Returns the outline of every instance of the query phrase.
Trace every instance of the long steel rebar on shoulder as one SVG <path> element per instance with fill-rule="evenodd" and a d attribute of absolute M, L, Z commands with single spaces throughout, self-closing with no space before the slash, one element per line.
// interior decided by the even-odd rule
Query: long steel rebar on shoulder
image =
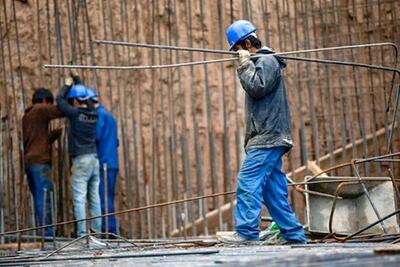
<path fill-rule="evenodd" d="M 235 61 L 239 58 L 224 58 L 222 59 L 208 60 L 189 62 L 181 63 L 177 64 L 155 65 L 129 66 L 105 66 L 97 65 L 99 66 L 87 65 L 57 65 L 45 64 L 44 67 L 47 68 L 55 68 L 78 69 L 83 69 L 116 70 L 135 70 L 156 69 L 169 68 L 199 65 L 217 63 Z M 303 61 L 326 64 L 342 65 L 349 66 L 361 67 L 365 68 L 381 70 L 395 72 L 400 74 L 400 69 L 398 68 L 383 66 L 379 65 L 375 65 L 353 62 L 332 60 L 311 58 L 298 57 L 284 56 L 280 56 L 285 59 L 299 61 Z M 270 54 L 268 55 L 262 55 L 265 56 L 275 56 L 275 54 Z"/>
<path fill-rule="evenodd" d="M 210 53 L 215 54 L 219 54 L 238 55 L 238 52 L 234 51 L 220 50 L 203 48 L 183 47 L 164 45 L 138 43 L 136 43 L 122 41 L 102 40 L 93 40 L 94 43 L 98 44 L 109 45 L 113 45 L 133 47 L 143 48 L 160 49 L 174 50 L 178 51 L 197 52 Z M 295 51 L 281 52 L 274 53 L 274 55 L 287 55 L 303 53 L 323 52 L 324 51 L 340 50 L 360 48 L 366 48 L 382 46 L 389 46 L 393 47 L 397 56 L 398 52 L 398 48 L 395 43 L 387 42 L 381 43 L 375 43 L 354 45 L 350 45 L 330 47 L 310 49 L 296 50 Z"/>
<path fill-rule="evenodd" d="M 398 52 L 398 47 L 393 43 L 387 42 L 385 43 L 378 43 L 354 45 L 341 46 L 321 48 L 300 50 L 273 53 L 271 54 L 260 54 L 250 56 L 254 58 L 265 56 L 279 56 L 288 60 L 305 61 L 317 63 L 343 65 L 361 67 L 375 69 L 390 71 L 400 73 L 400 69 L 395 67 L 391 67 L 354 62 L 343 61 L 323 59 L 287 56 L 292 54 L 306 53 L 350 49 L 383 46 L 391 46 L 395 51 L 395 58 L 397 58 Z M 81 65 L 55 65 L 47 64 L 43 66 L 46 68 L 65 68 L 88 69 L 99 69 L 108 70 L 112 69 L 119 70 L 137 70 L 154 69 L 169 68 L 189 66 L 235 61 L 239 59 L 236 57 L 234 58 L 226 58 L 189 62 L 173 64 L 157 65 L 129 66 L 103 66 Z M 117 45 L 139 47 L 146 48 L 176 50 L 180 51 L 201 52 L 206 53 L 225 54 L 237 56 L 239 54 L 234 51 L 216 50 L 212 49 L 198 48 L 182 47 L 167 45 L 161 45 L 125 42 L 119 41 L 95 40 L 93 42 L 101 44 Z"/>

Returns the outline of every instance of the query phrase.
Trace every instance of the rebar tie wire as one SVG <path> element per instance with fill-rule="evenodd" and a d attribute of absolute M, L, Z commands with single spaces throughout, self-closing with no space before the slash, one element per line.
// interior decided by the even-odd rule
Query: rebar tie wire
<path fill-rule="evenodd" d="M 100 44 L 118 45 L 157 49 L 164 49 L 180 51 L 201 52 L 206 53 L 223 54 L 237 56 L 233 58 L 227 58 L 208 60 L 180 63 L 175 64 L 155 65 L 127 66 L 75 65 L 45 64 L 43 68 L 56 68 L 79 69 L 119 70 L 134 70 L 157 69 L 191 66 L 217 63 L 230 62 L 238 60 L 238 52 L 234 51 L 217 50 L 211 49 L 195 48 L 148 44 L 101 40 L 94 40 L 93 42 Z M 290 60 L 310 62 L 326 64 L 330 64 L 351 66 L 390 71 L 400 74 L 400 69 L 396 67 L 392 67 L 344 61 L 333 60 L 313 58 L 309 58 L 290 56 L 289 55 L 301 53 L 307 53 L 337 50 L 383 46 L 391 46 L 394 48 L 396 56 L 395 57 L 397 60 L 398 48 L 394 43 L 386 42 L 388 43 L 378 43 L 355 45 L 330 47 L 326 48 L 322 48 L 281 52 L 270 54 L 262 54 L 252 55 L 251 58 L 258 58 L 264 56 L 279 56 L 285 59 Z"/>

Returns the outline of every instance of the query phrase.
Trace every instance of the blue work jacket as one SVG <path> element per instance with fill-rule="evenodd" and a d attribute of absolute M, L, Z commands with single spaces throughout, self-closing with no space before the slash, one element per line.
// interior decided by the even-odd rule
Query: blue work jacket
<path fill-rule="evenodd" d="M 100 167 L 106 164 L 108 169 L 119 169 L 118 156 L 118 144 L 119 146 L 118 135 L 117 122 L 112 113 L 107 110 L 104 106 L 100 104 L 96 109 L 98 116 L 97 126 L 96 131 L 96 141 L 97 151 L 100 163 Z"/>

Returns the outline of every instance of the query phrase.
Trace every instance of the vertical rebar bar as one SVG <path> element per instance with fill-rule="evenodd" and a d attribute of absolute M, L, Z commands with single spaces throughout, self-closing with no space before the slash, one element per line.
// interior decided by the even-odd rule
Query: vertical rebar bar
<path fill-rule="evenodd" d="M 294 211 L 299 214 L 301 212 L 297 212 L 301 207 L 300 201 L 296 200 L 301 196 L 299 196 L 297 191 L 289 189 L 290 196 L 292 200 L 291 203 L 292 207 Z M 294 174 L 295 166 L 295 157 L 293 152 L 289 152 L 288 157 L 289 169 L 292 174 Z M 285 29 L 287 27 L 289 31 L 289 32 L 293 32 L 292 25 L 290 17 L 290 11 L 289 7 L 288 0 L 287 0 L 283 3 L 287 5 L 287 26 L 284 24 Z M 293 43 L 294 39 L 292 35 L 288 35 L 288 39 L 285 43 L 285 50 L 290 49 L 294 49 L 295 44 Z M 265 33 L 265 35 L 269 35 L 269 31 L 268 24 L 266 24 Z M 263 10 L 267 10 L 267 5 L 263 5 L 263 1 L 261 1 L 262 6 Z M 291 88 L 288 88 L 288 93 L 290 98 L 290 96 Z M 270 38 L 266 38 L 267 41 Z M 287 77 L 287 74 L 285 74 L 285 77 Z M 267 15 L 264 16 L 267 17 Z"/>
<path fill-rule="evenodd" d="M 6 144 L 3 145 L 3 117 L 6 123 L 9 111 L 9 107 L 7 89 L 7 83 L 6 66 L 4 52 L 4 44 L 3 39 L 0 43 L 1 66 L 3 78 L 2 86 L 2 97 L 0 103 L 1 107 L 0 108 L 0 231 L 5 232 L 5 224 L 4 220 L 5 214 L 4 208 L 5 204 L 7 190 L 4 189 L 5 183 L 4 184 L 5 178 L 5 174 L 7 173 L 3 168 L 3 163 L 6 168 L 8 158 L 7 157 Z M 0 26 L 0 36 L 3 36 L 2 24 Z M 4 236 L 0 236 L 0 243 L 4 243 Z M 4 132 L 8 129 L 4 128 Z M 0 19 L 1 17 L 1 11 L 0 13 Z M 3 110 L 4 108 L 5 116 Z M 10 217 L 8 220 L 10 221 Z"/>
<path fill-rule="evenodd" d="M 180 113 L 180 121 L 181 127 L 180 138 L 179 136 L 181 146 L 182 154 L 182 163 L 184 176 L 185 190 L 188 197 L 192 197 L 192 176 L 190 168 L 190 157 L 187 137 L 188 133 L 187 125 L 185 116 L 187 113 L 185 110 L 185 94 L 182 85 L 182 73 L 181 68 L 177 68 L 178 88 L 179 95 L 178 102 L 178 109 Z M 173 21 L 173 25 L 179 25 L 178 16 L 178 10 L 176 4 L 176 0 L 174 0 L 172 9 L 174 14 Z M 179 33 L 178 35 L 179 30 L 176 28 L 172 28 L 173 35 L 172 36 L 175 41 L 174 45 L 179 46 L 180 40 Z M 189 203 L 188 208 L 188 212 L 190 219 L 194 223 L 192 203 Z M 180 62 L 180 56 L 176 51 L 175 57 L 176 63 L 179 64 Z M 195 228 L 193 226 L 192 230 Z"/>
<path fill-rule="evenodd" d="M 127 164 L 127 169 L 129 172 L 126 176 L 127 200 L 128 208 L 132 206 L 132 172 L 133 174 L 130 158 L 131 145 L 129 141 L 129 136 L 125 138 L 126 146 L 126 152 L 124 160 Z M 121 24 L 122 36 L 126 36 L 129 41 L 129 29 L 128 24 L 126 0 L 120 0 L 120 20 Z M 120 95 L 120 104 L 122 101 L 123 109 L 123 114 L 119 114 L 124 117 L 124 124 L 126 124 L 126 132 L 129 132 L 128 127 L 128 113 L 127 104 L 128 98 L 126 95 L 126 88 L 128 87 L 127 82 L 126 78 L 122 80 L 122 86 L 123 90 L 121 91 L 122 95 Z M 129 228 L 133 238 L 135 234 L 135 227 L 133 219 L 129 219 Z M 127 54 L 129 65 L 131 61 L 130 50 L 126 48 L 123 49 L 123 54 Z"/>
<path fill-rule="evenodd" d="M 383 126 L 385 130 L 386 138 L 385 137 L 387 146 L 388 138 L 388 132 L 389 134 L 388 125 L 388 115 L 386 111 L 387 96 L 386 91 L 386 86 L 384 81 L 385 77 L 385 73 L 384 72 L 380 72 L 380 77 L 379 75 L 380 81 L 380 85 L 381 83 L 382 88 L 380 96 L 381 107 L 383 119 Z M 378 26 L 380 30 L 382 27 L 381 8 L 381 4 L 380 0 L 378 0 Z M 381 62 L 384 62 L 384 53 L 382 48 L 380 51 L 380 58 Z M 383 39 L 382 32 L 383 31 L 379 31 L 379 39 Z M 378 123 L 379 127 L 383 127 L 379 124 Z M 378 120 L 382 121 L 382 118 Z M 379 152 L 381 151 L 380 149 Z"/>
<path fill-rule="evenodd" d="M 211 180 L 211 189 L 212 193 L 216 193 L 218 191 L 217 170 L 217 164 L 215 146 L 215 135 L 213 123 L 212 124 L 213 112 L 211 102 L 211 94 L 209 86 L 208 67 L 205 63 L 203 66 L 204 74 L 205 101 L 207 117 L 208 146 L 209 158 L 210 174 L 209 176 Z M 200 12 L 200 16 L 201 20 L 200 25 L 201 25 L 202 47 L 204 48 L 206 47 L 205 26 L 206 20 L 204 12 L 204 0 L 199 0 Z M 215 210 L 218 206 L 217 198 L 213 198 L 213 207 Z M 207 56 L 204 52 L 203 56 L 203 60 L 207 60 Z"/>
<path fill-rule="evenodd" d="M 64 55 L 62 41 L 62 37 L 61 26 L 60 15 L 59 11 L 58 0 L 54 0 L 54 12 L 55 24 L 56 38 L 57 50 L 56 48 L 57 54 L 57 60 L 59 64 L 64 64 Z M 59 83 L 57 84 L 61 84 L 62 77 L 66 77 L 65 76 L 65 69 L 61 70 L 62 74 L 62 76 L 61 77 L 60 71 L 58 71 Z"/>
<path fill-rule="evenodd" d="M 345 160 L 347 157 L 347 152 L 345 148 L 346 144 L 347 144 L 346 125 L 346 120 L 344 112 L 346 109 L 345 104 L 343 100 L 345 94 L 343 89 L 344 87 L 343 82 L 341 78 L 338 78 L 339 85 L 340 89 L 340 97 L 339 102 L 340 106 L 339 111 L 340 109 L 340 128 L 341 136 L 342 160 Z M 327 2 L 327 0 L 324 0 L 324 9 L 326 13 L 326 17 L 328 18 L 328 14 L 329 10 Z M 337 69 L 337 76 L 340 77 L 340 73 L 343 73 L 343 67 L 338 66 L 336 69 Z M 336 13 L 333 12 L 333 7 L 332 9 L 332 15 L 334 18 L 335 24 L 334 22 L 335 28 L 337 22 L 338 24 L 338 20 L 336 16 Z M 336 32 L 336 28 L 334 33 L 336 41 L 337 39 L 338 41 L 338 37 Z M 348 175 L 348 171 L 344 170 L 344 175 Z M 335 53 L 336 58 L 338 53 Z M 355 138 L 351 138 L 352 141 Z"/>
<path fill-rule="evenodd" d="M 46 16 L 47 34 L 47 47 L 48 57 L 47 59 L 50 64 L 52 63 L 52 55 L 51 50 L 52 52 L 51 40 L 51 36 L 52 36 L 51 32 L 50 13 L 50 5 L 49 1 L 51 0 L 46 0 Z M 51 88 L 53 84 L 52 81 L 53 81 L 52 76 L 51 74 L 48 82 L 47 85 L 47 87 Z"/>
<path fill-rule="evenodd" d="M 171 173 L 172 177 L 172 194 L 174 200 L 179 199 L 179 180 L 178 165 L 177 146 L 175 114 L 174 102 L 173 91 L 173 74 L 171 68 L 168 71 L 168 104 L 170 128 L 171 135 L 170 140 L 170 156 L 172 163 Z M 171 12 L 168 12 L 168 44 L 171 45 L 172 43 L 172 17 Z M 175 222 L 175 226 L 179 227 L 180 217 L 180 209 L 179 205 L 174 205 Z M 171 0 L 167 0 L 167 9 L 172 10 L 171 4 Z M 168 55 L 169 57 L 168 59 L 170 63 L 172 60 L 172 51 L 169 51 Z"/>
<path fill-rule="evenodd" d="M 352 76 L 353 74 L 353 82 L 356 96 L 355 99 L 357 109 L 359 112 L 357 113 L 358 121 L 359 125 L 360 135 L 363 141 L 363 154 L 368 157 L 368 146 L 366 138 L 365 114 L 364 103 L 364 97 L 368 97 L 368 95 L 364 95 L 361 91 L 363 86 L 367 87 L 361 80 L 361 76 L 360 71 L 353 66 Z M 356 51 L 355 56 L 352 49 L 351 52 L 351 59 L 360 62 L 361 58 L 359 51 Z M 366 176 L 369 176 L 369 163 L 363 164 L 364 171 Z M 354 16 L 352 20 L 353 22 L 353 26 L 356 30 L 357 24 Z M 349 118 L 350 122 L 353 122 L 352 113 L 351 109 L 349 113 Z M 357 42 L 360 42 L 361 38 L 359 34 L 355 34 Z M 349 34 L 349 39 L 350 43 L 353 43 L 352 38 L 354 34 Z M 353 12 L 356 12 L 355 3 L 353 2 L 352 8 Z M 350 23 L 347 23 L 348 27 L 347 27 L 350 33 Z M 352 101 L 350 98 L 350 104 Z M 369 71 L 369 75 L 371 74 Z"/>
<path fill-rule="evenodd" d="M 308 96 L 309 105 L 309 109 L 312 123 L 311 127 L 312 135 L 313 155 L 316 161 L 317 165 L 319 164 L 319 159 L 320 155 L 319 150 L 319 142 L 318 125 L 316 117 L 316 111 L 314 101 L 314 95 L 312 91 L 313 83 L 313 77 L 311 69 L 310 64 L 306 64 L 306 70 L 307 80 L 306 80 Z M 308 0 L 305 0 L 304 4 L 301 5 L 302 13 L 304 14 L 303 18 L 304 32 L 304 43 L 305 49 L 309 49 L 311 46 L 310 42 L 309 27 L 308 22 L 309 18 L 307 15 L 307 11 L 311 9 L 308 4 Z M 307 55 L 304 56 L 307 57 Z"/>
<path fill-rule="evenodd" d="M 143 144 L 141 143 L 143 140 L 143 136 L 138 134 L 142 134 L 142 100 L 142 91 L 141 83 L 140 79 L 137 85 L 137 92 L 136 103 L 133 115 L 132 116 L 134 131 L 134 150 L 136 166 L 136 177 L 135 181 L 136 193 L 136 205 L 140 207 L 142 192 L 140 182 L 142 177 L 145 177 L 145 170 L 144 172 L 145 164 L 145 160 L 140 154 L 142 148 L 143 150 Z M 142 230 L 142 217 L 140 212 L 138 212 L 137 217 L 139 238 L 142 238 L 143 235 Z M 136 42 L 139 42 L 139 20 L 135 18 L 135 38 Z M 134 2 L 135 13 L 135 17 L 138 18 L 139 16 L 139 6 L 136 0 Z M 141 62 L 140 61 L 140 54 L 137 55 L 137 63 Z M 135 116 L 138 112 L 138 121 Z M 143 173 L 141 170 L 142 167 Z"/>
<path fill-rule="evenodd" d="M 241 134 L 241 128 L 239 122 L 239 102 L 238 104 L 239 98 L 239 92 L 240 88 L 238 85 L 238 79 L 236 74 L 236 70 L 233 66 L 232 71 L 233 82 L 234 86 L 233 87 L 234 109 L 235 125 L 234 130 L 235 134 L 236 156 L 236 173 L 237 173 L 240 167 L 241 163 L 241 156 L 243 148 L 242 149 Z M 230 1 L 230 22 L 233 23 L 234 21 L 233 1 Z M 232 213 L 232 222 L 234 222 L 234 213 Z M 266 32 L 265 35 L 267 35 Z M 265 27 L 265 23 L 264 26 Z"/>
<path fill-rule="evenodd" d="M 4 189 L 3 188 L 4 184 L 3 169 L 3 110 L 0 106 L 0 232 L 4 232 L 5 231 L 4 226 L 4 210 L 3 206 L 4 202 L 3 193 Z M 4 79 L 3 86 L 4 86 L 3 90 L 3 99 L 7 97 L 5 94 L 6 90 L 5 89 L 5 81 Z M 0 236 L 0 244 L 4 244 L 4 236 Z M 1 29 L 0 31 L 0 37 L 1 35 Z M 3 104 L 1 103 L 0 103 L 1 106 Z"/>
<path fill-rule="evenodd" d="M 306 165 L 307 160 L 308 156 L 307 155 L 307 151 L 305 147 L 307 142 L 306 140 L 305 125 L 303 115 L 303 103 L 301 89 L 302 88 L 300 80 L 296 77 L 300 76 L 299 63 L 296 62 L 294 65 L 294 73 L 295 73 L 294 77 L 297 89 L 295 90 L 296 94 L 296 100 L 298 121 L 300 125 L 299 140 L 300 138 L 300 165 Z M 299 50 L 299 27 L 295 27 L 294 34 L 294 40 L 293 44 L 295 45 L 295 50 Z M 294 21 L 295 25 L 301 25 L 298 19 L 298 14 L 297 5 L 298 4 L 294 3 Z"/>
<path fill-rule="evenodd" d="M 222 98 L 222 109 L 223 131 L 223 150 L 222 148 L 223 153 L 224 181 L 224 191 L 232 191 L 233 185 L 232 181 L 231 158 L 230 145 L 229 140 L 230 134 L 228 126 L 228 121 L 229 119 L 227 113 L 226 93 L 225 84 L 225 69 L 224 64 L 220 63 L 220 72 L 221 78 L 220 91 Z M 218 0 L 217 8 L 218 12 L 218 24 L 220 32 L 224 32 L 223 23 L 223 11 L 222 4 L 221 0 Z M 221 33 L 219 36 L 219 48 L 222 49 L 224 48 L 224 37 Z M 225 203 L 229 202 L 229 196 L 225 196 Z M 249 13 L 252 14 L 252 12 Z"/>
<path fill-rule="evenodd" d="M 320 78 L 322 75 L 322 69 L 318 65 L 316 69 L 317 83 L 319 97 L 317 96 L 317 100 L 315 106 L 315 113 L 320 114 L 320 118 L 317 122 L 321 121 L 319 125 L 321 126 L 317 129 L 321 132 L 320 137 L 321 135 L 321 146 L 322 154 L 326 154 L 326 143 L 330 142 L 327 129 L 327 125 L 326 110 L 324 105 L 326 97 L 325 96 L 325 91 L 322 86 L 322 81 Z M 313 47 L 321 47 L 318 42 L 317 25 L 317 15 L 314 15 L 314 10 L 312 5 L 308 5 L 308 8 L 310 8 L 310 16 L 312 21 L 311 28 L 313 33 L 312 37 L 314 41 Z M 316 163 L 319 165 L 319 155 L 318 155 Z M 318 53 L 315 53 L 315 57 L 318 57 Z M 312 38 L 309 36 L 310 40 Z M 316 145 L 319 146 L 319 143 Z M 307 11 L 307 6 L 306 9 Z"/>
<path fill-rule="evenodd" d="M 20 225 L 18 211 L 17 181 L 16 178 L 13 153 L 13 136 L 10 128 L 10 114 L 11 113 L 7 114 L 7 119 L 6 123 L 8 138 L 7 136 L 8 146 L 8 166 L 10 174 L 11 186 L 11 195 L 13 200 L 14 208 L 13 206 L 14 216 L 14 224 L 17 230 L 19 229 Z M 7 38 L 8 55 L 10 76 L 13 97 L 14 103 L 14 112 L 15 116 L 14 117 L 15 121 L 14 125 L 18 125 L 16 118 L 17 113 L 16 92 L 16 88 L 14 80 L 12 59 L 11 55 L 11 49 L 10 38 Z M 8 29 L 8 22 L 6 1 L 3 0 L 4 16 L 4 21 L 5 29 Z M 10 209 L 10 215 L 11 213 L 11 201 L 9 201 Z M 11 222 L 11 215 L 9 221 Z"/>
<path fill-rule="evenodd" d="M 156 203 L 156 191 L 157 169 L 157 146 L 158 142 L 157 129 L 157 115 L 156 94 L 155 81 L 156 75 L 155 70 L 151 70 L 151 123 L 151 151 L 152 149 L 151 158 L 151 203 L 154 204 Z M 155 43 L 155 34 L 158 34 L 155 32 L 156 16 L 156 10 L 158 14 L 158 4 L 155 4 L 155 0 L 151 0 L 151 16 L 152 20 L 151 27 L 151 43 Z M 149 219 L 148 224 L 157 225 L 156 220 L 157 220 L 156 209 L 152 209 L 152 213 Z M 150 60 L 150 64 L 153 65 L 155 64 L 155 53 L 151 52 Z M 156 234 L 149 230 L 149 238 L 152 239 Z M 156 230 L 153 228 L 148 228 L 152 229 Z"/>
<path fill-rule="evenodd" d="M 374 82 L 374 78 L 372 70 L 368 68 L 369 87 L 372 93 L 366 95 L 371 97 L 370 98 L 372 110 L 376 112 L 372 112 L 370 120 L 370 131 L 373 137 L 373 144 L 374 156 L 379 155 L 379 146 L 376 134 L 377 128 L 376 129 L 377 121 L 377 114 L 378 108 L 376 104 L 376 90 Z M 367 48 L 368 54 L 368 62 L 373 62 L 373 56 L 371 50 L 371 48 Z M 372 26 L 370 22 L 369 15 L 366 19 L 367 21 L 367 27 L 369 28 Z M 381 174 L 381 164 L 377 164 L 377 170 L 378 174 Z M 369 165 L 366 164 L 367 171 L 366 175 L 369 176 Z M 367 2 L 365 7 L 368 14 L 369 10 L 370 11 Z M 372 41 L 370 35 L 367 35 L 368 42 Z M 379 7 L 379 0 L 378 1 L 378 13 L 380 12 Z M 362 108 L 361 113 L 366 109 Z M 359 41 L 361 43 L 361 37 Z"/>
<path fill-rule="evenodd" d="M 86 24 L 85 26 L 87 30 L 88 40 L 89 44 L 90 54 L 91 65 L 96 65 L 95 57 L 94 52 L 94 48 L 93 48 L 91 28 L 90 19 L 87 6 L 87 0 L 85 0 L 83 1 L 84 7 L 83 5 L 84 11 L 84 15 Z M 101 93 L 98 87 L 98 82 L 97 73 L 95 69 L 92 70 L 93 75 L 93 79 L 94 85 L 97 90 L 99 97 L 101 97 Z"/>
<path fill-rule="evenodd" d="M 105 9 L 104 5 L 103 0 L 99 0 L 101 12 L 103 33 L 104 37 L 104 39 L 107 39 L 108 34 L 107 33 L 107 25 Z M 111 75 L 111 71 L 107 71 L 107 82 L 108 92 L 108 96 L 110 111 L 113 112 L 114 108 L 112 97 L 113 93 L 112 92 Z M 109 54 L 108 47 L 105 47 L 104 49 L 105 55 L 106 63 L 108 66 L 110 61 L 109 56 L 110 58 Z"/>
<path fill-rule="evenodd" d="M 19 39 L 19 35 L 17 19 L 15 4 L 16 1 L 12 1 L 12 4 L 13 16 L 15 33 L 17 50 L 18 64 L 18 74 L 20 85 L 21 98 L 20 99 L 21 104 L 20 105 L 20 109 L 21 115 L 24 111 L 25 107 L 25 101 L 24 103 L 25 97 L 25 90 L 22 72 L 22 67 L 21 52 Z"/>
<path fill-rule="evenodd" d="M 327 75 L 326 84 L 328 98 L 328 102 L 327 109 L 329 123 L 328 124 L 329 132 L 329 136 L 327 137 L 328 151 L 329 154 L 332 155 L 329 159 L 330 165 L 336 164 L 335 158 L 333 155 L 333 151 L 335 147 L 335 138 L 334 125 L 337 125 L 334 122 L 333 109 L 334 111 L 334 98 L 333 91 L 331 70 L 329 66 L 327 65 L 324 66 L 325 72 L 326 77 Z M 322 5 L 322 1 L 319 0 L 319 13 L 321 25 L 324 25 L 321 29 L 322 35 L 322 41 L 323 47 L 328 47 L 328 30 L 327 15 L 324 16 Z M 326 59 L 328 56 L 328 52 L 324 50 L 323 54 Z"/>
<path fill-rule="evenodd" d="M 200 138 L 199 131 L 198 118 L 196 110 L 196 89 L 194 83 L 194 79 L 195 75 L 193 65 L 190 68 L 190 88 L 191 110 L 191 116 L 193 123 L 194 152 L 195 156 L 196 183 L 198 195 L 204 195 L 203 180 L 202 160 L 200 144 Z M 187 27 L 188 29 L 188 46 L 193 48 L 192 9 L 192 0 L 186 0 L 186 7 L 188 19 Z M 195 236 L 197 235 L 194 212 L 191 215 L 192 230 L 192 235 Z M 203 204 L 199 209 L 201 217 L 205 217 L 205 210 Z M 193 61 L 193 53 L 189 52 L 189 61 Z"/>
<path fill-rule="evenodd" d="M 56 207 L 55 198 L 55 194 L 54 190 L 53 190 L 50 195 L 51 211 L 51 217 L 52 223 L 55 223 L 56 221 Z M 57 227 L 52 227 L 53 241 L 53 248 L 55 251 L 56 247 L 56 233 Z"/>
<path fill-rule="evenodd" d="M 169 116 L 165 111 L 169 109 L 164 107 L 167 105 L 168 107 L 168 89 L 163 89 L 165 88 L 164 83 L 165 83 L 164 72 L 160 69 L 159 88 L 160 93 L 161 121 L 161 127 L 163 130 L 162 136 L 163 140 L 162 153 L 163 151 L 163 161 L 159 160 L 158 159 L 158 163 L 164 167 L 157 168 L 160 170 L 159 177 L 161 187 L 159 192 L 160 194 L 161 201 L 170 201 L 170 190 L 168 190 L 169 183 L 170 179 L 170 175 L 168 161 L 168 148 L 167 123 L 167 119 L 164 118 Z M 171 229 L 171 215 L 169 211 L 171 207 L 167 207 L 161 210 L 162 235 L 163 238 L 169 237 Z M 161 23 L 158 23 L 159 43 L 163 43 L 162 39 L 166 40 L 166 30 L 161 30 Z M 164 63 L 163 62 L 163 54 L 160 49 L 158 55 L 160 64 Z M 161 171 L 163 171 L 163 181 L 161 181 Z M 169 57 L 165 52 L 165 57 Z"/>
<path fill-rule="evenodd" d="M 41 81 L 43 81 L 43 72 L 42 65 L 43 67 L 42 53 L 43 49 L 41 44 L 42 42 L 41 28 L 40 17 L 40 9 L 39 0 L 36 0 L 36 20 L 37 40 L 39 52 L 38 61 L 39 76 Z"/>
<path fill-rule="evenodd" d="M 46 201 L 47 193 L 47 189 L 44 188 L 43 191 L 42 195 L 43 199 L 42 208 L 42 216 L 41 220 L 42 222 L 40 226 L 46 225 L 47 224 L 46 221 L 47 214 L 46 209 L 47 208 Z M 41 233 L 41 249 L 44 250 L 44 248 L 45 232 L 46 228 L 42 228 Z"/>

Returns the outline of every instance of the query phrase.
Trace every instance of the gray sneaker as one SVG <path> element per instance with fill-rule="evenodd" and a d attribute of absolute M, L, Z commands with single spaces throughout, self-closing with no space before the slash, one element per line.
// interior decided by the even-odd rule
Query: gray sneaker
<path fill-rule="evenodd" d="M 275 230 L 265 229 L 267 230 L 260 231 L 259 236 L 260 241 L 265 241 L 269 239 L 275 235 L 276 233 L 280 233 L 280 230 Z"/>
<path fill-rule="evenodd" d="M 235 245 L 256 245 L 260 243 L 260 241 L 256 240 L 248 240 L 241 236 L 237 233 L 236 232 L 231 235 L 223 236 L 221 239 L 222 242 L 226 244 Z"/>
<path fill-rule="evenodd" d="M 263 243 L 266 243 L 268 245 L 287 245 L 302 244 L 306 244 L 306 241 L 290 240 L 285 239 L 285 238 L 280 235 L 280 232 L 278 232 Z"/>
<path fill-rule="evenodd" d="M 106 248 L 107 246 L 107 244 L 92 236 L 90 236 L 89 239 L 89 247 L 93 249 L 99 249 Z"/>

